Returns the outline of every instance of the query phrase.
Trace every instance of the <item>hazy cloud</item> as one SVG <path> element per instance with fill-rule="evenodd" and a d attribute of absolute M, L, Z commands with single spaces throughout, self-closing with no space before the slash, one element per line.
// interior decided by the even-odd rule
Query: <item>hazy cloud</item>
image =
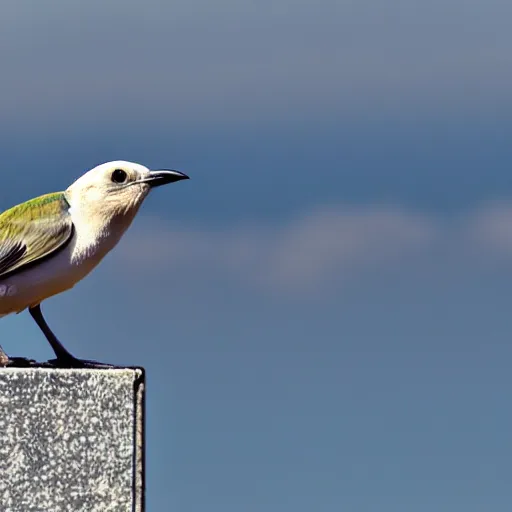
<path fill-rule="evenodd" d="M 471 241 L 473 246 L 489 255 L 501 259 L 508 259 L 512 258 L 512 202 L 508 201 L 496 201 L 490 203 L 473 214 L 469 219 L 468 225 L 466 229 L 468 239 Z"/>
<path fill-rule="evenodd" d="M 147 272 L 151 268 L 158 273 L 163 268 L 173 268 L 173 275 L 187 269 L 195 274 L 224 275 L 268 291 L 291 293 L 298 291 L 311 291 L 332 282 L 339 283 L 352 273 L 399 264 L 428 249 L 438 237 L 437 228 L 429 219 L 388 208 L 352 209 L 334 207 L 320 209 L 288 223 L 279 225 L 248 225 L 219 230 L 177 229 L 156 219 L 142 218 L 123 242 L 118 257 L 132 270 Z"/>
<path fill-rule="evenodd" d="M 315 291 L 342 285 L 347 278 L 357 278 L 369 272 L 399 271 L 404 266 L 421 270 L 435 260 L 444 267 L 457 266 L 483 261 L 487 265 L 512 258 L 512 203 L 487 205 L 470 214 L 450 219 L 425 216 L 391 207 L 344 208 L 340 206 L 319 209 L 289 222 L 277 225 L 271 224 L 246 225 L 216 230 L 177 227 L 157 219 L 146 217 L 138 219 L 116 253 L 116 258 L 123 263 L 123 268 L 146 275 L 152 270 L 160 274 L 164 268 L 172 268 L 173 277 L 183 273 L 196 275 L 201 279 L 212 275 L 270 292 L 289 294 Z"/>

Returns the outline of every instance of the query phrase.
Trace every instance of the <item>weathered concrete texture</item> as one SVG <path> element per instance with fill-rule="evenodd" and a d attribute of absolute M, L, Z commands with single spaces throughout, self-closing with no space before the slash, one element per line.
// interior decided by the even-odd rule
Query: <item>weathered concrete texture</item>
<path fill-rule="evenodd" d="M 0 372 L 0 511 L 8 512 L 144 512 L 143 450 L 144 432 L 144 372 L 139 369 L 97 369 L 3 368 Z"/>

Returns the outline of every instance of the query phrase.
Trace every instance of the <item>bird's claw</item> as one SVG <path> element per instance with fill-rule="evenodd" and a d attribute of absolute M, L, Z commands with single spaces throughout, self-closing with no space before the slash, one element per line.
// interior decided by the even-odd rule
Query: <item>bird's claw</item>
<path fill-rule="evenodd" d="M 115 365 L 89 360 L 84 360 L 72 357 L 60 358 L 49 360 L 45 362 L 39 362 L 35 360 L 22 357 L 10 357 L 6 360 L 1 360 L 0 367 L 9 368 L 31 368 L 40 367 L 66 369 L 115 369 L 120 367 Z"/>
<path fill-rule="evenodd" d="M 31 359 L 20 357 L 9 357 L 7 360 L 2 362 L 1 366 L 9 368 L 26 368 L 38 365 L 37 361 Z"/>
<path fill-rule="evenodd" d="M 111 364 L 98 362 L 98 361 L 80 359 L 72 356 L 70 357 L 62 357 L 55 359 L 49 360 L 48 363 L 52 366 L 57 368 L 68 369 L 113 369 L 118 367 Z"/>

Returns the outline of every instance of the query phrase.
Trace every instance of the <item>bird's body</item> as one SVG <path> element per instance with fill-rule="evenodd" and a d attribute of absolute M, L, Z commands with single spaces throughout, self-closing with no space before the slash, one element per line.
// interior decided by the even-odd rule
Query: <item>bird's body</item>
<path fill-rule="evenodd" d="M 71 288 L 93 270 L 109 251 L 113 249 L 133 220 L 134 215 L 126 219 L 124 223 L 116 222 L 93 213 L 76 210 L 70 205 L 69 212 L 73 228 L 69 238 L 53 256 L 44 258 L 37 264 L 32 265 L 20 272 L 15 272 L 11 275 L 4 278 L 0 277 L 0 316 L 11 313 L 17 313 L 48 298 Z M 57 193 L 55 201 L 65 200 L 65 193 Z"/>
<path fill-rule="evenodd" d="M 11 208 L 0 215 L 0 317 L 28 309 L 32 312 L 39 311 L 39 304 L 49 297 L 68 290 L 90 273 L 117 244 L 134 219 L 143 201 L 153 186 L 180 180 L 188 177 L 177 171 L 150 171 L 145 167 L 130 162 L 116 161 L 100 165 L 82 176 L 66 190 L 41 196 Z M 34 317 L 44 332 L 47 326 Z M 59 343 L 54 336 L 50 343 Z"/>

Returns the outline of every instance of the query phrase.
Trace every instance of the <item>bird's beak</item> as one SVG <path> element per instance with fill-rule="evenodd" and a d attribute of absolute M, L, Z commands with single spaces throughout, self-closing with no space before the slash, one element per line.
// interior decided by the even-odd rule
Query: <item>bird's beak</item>
<path fill-rule="evenodd" d="M 174 170 L 168 170 L 157 170 L 151 171 L 148 177 L 144 179 L 151 187 L 155 187 L 182 180 L 189 179 L 189 176 L 181 172 Z"/>

